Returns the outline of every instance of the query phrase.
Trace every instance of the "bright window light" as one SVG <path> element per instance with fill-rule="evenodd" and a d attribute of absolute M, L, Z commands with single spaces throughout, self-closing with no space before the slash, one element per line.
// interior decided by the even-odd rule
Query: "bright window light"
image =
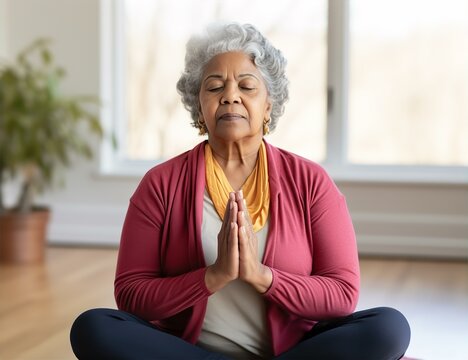
<path fill-rule="evenodd" d="M 367 0 L 352 0 L 350 4 L 350 78 L 349 101 L 349 159 L 352 163 L 394 165 L 423 165 L 468 166 L 468 4 L 465 0 L 428 1 L 418 0 L 407 1 Z"/>
<path fill-rule="evenodd" d="M 276 47 L 280 49 L 288 60 L 287 74 L 290 80 L 290 100 L 274 134 L 267 137 L 273 144 L 317 161 L 323 160 L 325 153 L 326 96 L 326 54 L 327 10 L 326 1 L 294 0 L 269 1 L 263 0 L 214 0 L 208 1 L 186 0 L 124 0 L 125 44 L 124 48 L 125 77 L 124 82 L 125 120 L 123 145 L 125 158 L 135 160 L 164 159 L 188 150 L 203 139 L 197 135 L 198 131 L 190 125 L 190 115 L 183 107 L 175 86 L 184 66 L 185 46 L 189 36 L 200 31 L 208 24 L 215 21 L 233 21 L 253 24 L 269 38 Z"/>

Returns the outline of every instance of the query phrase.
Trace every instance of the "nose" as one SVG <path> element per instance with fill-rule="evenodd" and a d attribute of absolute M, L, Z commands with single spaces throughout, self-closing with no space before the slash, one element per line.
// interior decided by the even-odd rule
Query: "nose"
<path fill-rule="evenodd" d="M 230 83 L 232 84 L 226 84 L 220 100 L 221 104 L 235 104 L 233 103 L 239 104 L 241 103 L 241 99 L 240 95 L 239 90 L 236 84 Z"/>

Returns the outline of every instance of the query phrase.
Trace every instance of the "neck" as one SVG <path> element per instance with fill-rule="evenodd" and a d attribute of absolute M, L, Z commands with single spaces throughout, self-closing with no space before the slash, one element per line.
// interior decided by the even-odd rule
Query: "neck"
<path fill-rule="evenodd" d="M 253 140 L 246 141 L 244 140 L 228 142 L 218 142 L 212 138 L 208 140 L 214 156 L 216 160 L 224 170 L 230 169 L 243 168 L 251 171 L 255 166 L 257 159 L 259 149 L 261 145 L 262 139 L 261 137 L 252 141 Z"/>
<path fill-rule="evenodd" d="M 257 162 L 258 154 L 261 144 L 262 138 L 260 137 L 257 142 L 249 141 L 236 141 L 219 143 L 209 138 L 209 143 L 214 157 L 217 163 L 219 164 L 232 188 L 236 191 L 241 189 L 246 180 L 255 168 Z"/>

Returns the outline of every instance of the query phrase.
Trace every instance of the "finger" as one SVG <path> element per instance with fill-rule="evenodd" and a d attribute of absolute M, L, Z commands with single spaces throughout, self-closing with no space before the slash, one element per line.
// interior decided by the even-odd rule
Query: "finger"
<path fill-rule="evenodd" d="M 248 223 L 245 217 L 245 211 L 238 211 L 237 216 L 237 222 L 239 225 L 239 227 L 243 226 L 247 226 L 248 224 Z M 240 229 L 239 230 L 240 232 Z"/>
<path fill-rule="evenodd" d="M 243 194 L 241 189 L 239 192 L 236 192 L 236 202 L 238 207 L 238 211 L 243 213 L 242 224 L 246 226 L 248 231 L 252 231 L 253 233 L 253 224 L 249 214 L 245 198 L 243 198 Z"/>
<path fill-rule="evenodd" d="M 229 221 L 227 225 L 225 227 L 225 232 L 223 233 L 220 232 L 219 237 L 218 243 L 219 247 L 218 254 L 223 254 L 223 256 L 229 256 L 230 252 L 231 238 L 233 235 L 233 223 Z"/>
<path fill-rule="evenodd" d="M 245 217 L 248 225 L 248 229 L 253 233 L 254 233 L 253 223 L 249 214 L 247 210 L 245 213 Z"/>
<path fill-rule="evenodd" d="M 237 205 L 235 201 L 235 196 L 233 192 L 229 194 L 228 204 L 229 202 L 229 217 L 225 223 L 224 224 L 225 228 L 225 232 L 222 232 L 225 245 L 225 251 L 229 252 L 229 245 L 227 244 L 230 240 L 230 236 L 232 231 L 231 226 L 232 222 L 236 223 L 237 219 Z"/>
<path fill-rule="evenodd" d="M 238 205 L 238 211 L 244 211 L 247 222 L 252 228 L 253 230 L 253 225 L 248 210 L 245 198 L 243 196 L 243 191 L 241 190 L 237 192 L 236 193 L 236 201 Z"/>
<path fill-rule="evenodd" d="M 230 210 L 230 214 L 229 221 L 232 222 L 237 218 L 237 214 L 238 208 L 237 204 L 235 200 L 235 194 L 236 193 L 232 192 L 230 193 L 229 194 L 229 200 L 231 204 Z"/>
<path fill-rule="evenodd" d="M 239 213 L 242 213 L 242 218 L 239 218 L 238 220 L 241 224 L 242 225 L 246 226 L 247 228 L 246 230 L 254 232 L 253 231 L 253 224 L 249 213 L 246 207 L 242 210 L 238 210 Z"/>
<path fill-rule="evenodd" d="M 238 231 L 239 237 L 238 235 L 239 241 L 239 246 L 242 247 L 246 245 L 248 241 L 248 235 L 247 237 L 246 227 L 244 226 L 240 226 Z"/>
<path fill-rule="evenodd" d="M 229 233 L 229 229 L 228 225 L 230 221 L 230 219 L 232 204 L 233 203 L 231 194 L 230 192 L 229 197 L 226 206 L 225 213 L 224 215 L 221 229 L 221 233 L 225 233 L 227 230 Z"/>
<path fill-rule="evenodd" d="M 233 222 L 237 222 L 237 218 L 239 209 L 238 210 L 238 205 L 234 198 L 230 200 L 232 207 L 231 205 L 230 221 Z"/>
<path fill-rule="evenodd" d="M 241 227 L 244 228 L 239 230 L 239 234 L 245 233 L 245 240 L 247 244 L 251 247 L 256 248 L 257 244 L 257 239 L 253 226 L 249 220 L 244 217 L 248 213 L 242 212 L 243 214 L 243 219 L 240 219 L 239 226 L 243 226 Z"/>
<path fill-rule="evenodd" d="M 242 261 L 247 261 L 254 254 L 254 250 L 251 245 L 249 239 L 245 226 L 241 226 L 238 231 L 239 237 L 238 235 L 239 249 L 239 259 Z"/>
<path fill-rule="evenodd" d="M 237 241 L 238 234 L 238 230 L 239 228 L 237 223 L 235 222 L 231 222 L 230 227 L 230 232 L 229 239 L 232 243 L 232 241 Z"/>
<path fill-rule="evenodd" d="M 245 200 L 243 196 L 243 192 L 244 191 L 240 190 L 235 193 L 235 199 L 238 205 L 238 209 L 241 211 L 243 211 L 247 210 L 246 204 Z"/>
<path fill-rule="evenodd" d="M 240 261 L 244 261 L 245 259 L 245 244 L 246 242 L 245 237 L 244 226 L 239 226 L 238 229 L 238 241 L 239 255 L 239 259 Z"/>
<path fill-rule="evenodd" d="M 233 222 L 232 222 L 230 227 L 229 242 L 229 252 L 232 256 L 236 257 L 238 253 L 238 230 L 239 228 L 237 223 Z"/>
<path fill-rule="evenodd" d="M 245 261 L 249 259 L 254 261 L 258 261 L 258 247 L 255 235 L 248 234 L 248 228 L 245 226 L 241 226 L 238 231 L 239 235 L 238 237 L 239 245 L 239 259 Z"/>

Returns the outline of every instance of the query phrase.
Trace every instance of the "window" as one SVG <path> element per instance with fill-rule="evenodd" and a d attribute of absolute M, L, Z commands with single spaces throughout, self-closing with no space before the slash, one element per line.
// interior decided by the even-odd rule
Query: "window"
<path fill-rule="evenodd" d="M 129 159 L 158 159 L 172 157 L 192 147 L 203 139 L 197 135 L 198 131 L 190 126 L 190 115 L 183 107 L 175 86 L 184 66 L 185 45 L 190 35 L 200 31 L 209 23 L 220 20 L 255 24 L 285 55 L 288 60 L 287 70 L 290 81 L 290 101 L 287 105 L 286 111 L 270 141 L 317 161 L 323 160 L 325 152 L 325 138 L 326 104 L 325 97 L 326 23 L 327 15 L 325 1 L 293 0 L 289 1 L 215 0 L 201 2 L 196 0 L 148 0 L 144 1 L 124 0 L 121 4 L 125 32 L 124 63 L 124 118 L 125 130 L 121 138 L 124 156 Z"/>
<path fill-rule="evenodd" d="M 468 4 L 465 0 L 429 1 L 416 0 L 410 1 L 352 0 L 350 11 L 350 65 L 349 114 L 349 160 L 354 163 L 372 164 L 443 165 L 468 165 Z"/>
<path fill-rule="evenodd" d="M 468 104 L 465 100 L 468 95 L 468 5 L 462 0 L 404 2 L 376 0 L 330 1 L 288 0 L 209 0 L 201 2 L 194 0 L 102 0 L 102 42 L 103 98 L 113 105 L 105 109 L 106 124 L 118 130 L 119 148 L 117 152 L 104 145 L 103 172 L 141 174 L 156 163 L 189 149 L 202 140 L 191 126 L 189 113 L 183 108 L 175 86 L 184 65 L 185 44 L 190 35 L 202 30 L 208 23 L 219 20 L 255 24 L 288 58 L 287 74 L 290 80 L 290 100 L 274 134 L 266 138 L 272 143 L 324 164 L 336 179 L 378 181 L 468 182 Z"/>

